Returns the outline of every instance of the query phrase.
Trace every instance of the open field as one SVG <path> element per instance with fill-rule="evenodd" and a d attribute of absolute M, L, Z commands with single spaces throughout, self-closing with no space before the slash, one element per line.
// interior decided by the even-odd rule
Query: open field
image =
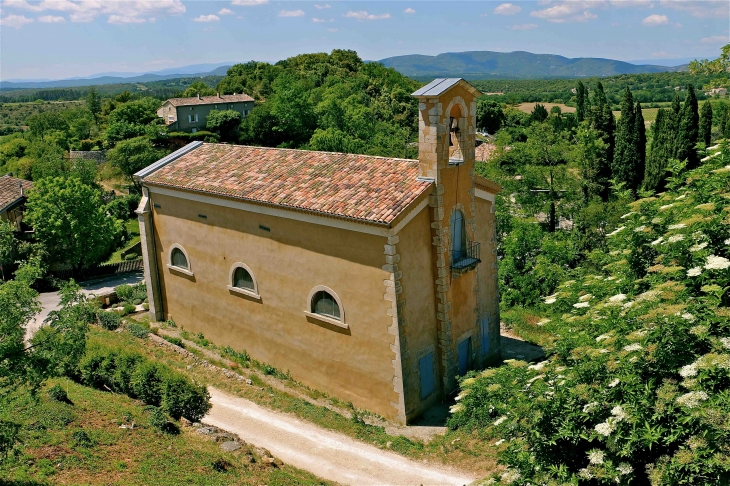
<path fill-rule="evenodd" d="M 568 106 L 564 104 L 560 103 L 541 103 L 545 108 L 549 112 L 552 107 L 557 106 L 560 108 L 563 113 L 574 113 L 576 110 L 576 108 Z M 515 106 L 521 111 L 527 113 L 531 113 L 537 103 L 532 102 L 530 103 L 522 103 Z"/>
<path fill-rule="evenodd" d="M 54 101 L 41 103 L 33 102 L 5 103 L 0 103 L 0 126 L 16 126 L 23 127 L 27 126 L 27 119 L 31 116 L 38 113 L 50 111 L 59 111 L 74 108 L 78 108 L 84 105 L 85 101 Z"/>

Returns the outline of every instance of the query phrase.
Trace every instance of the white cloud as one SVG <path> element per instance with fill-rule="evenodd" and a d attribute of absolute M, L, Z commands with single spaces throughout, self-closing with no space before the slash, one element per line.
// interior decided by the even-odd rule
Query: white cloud
<path fill-rule="evenodd" d="M 643 8 L 652 7 L 652 3 L 651 0 L 610 0 L 610 5 L 618 8 L 625 7 L 634 7 Z"/>
<path fill-rule="evenodd" d="M 200 16 L 193 19 L 193 21 L 198 22 L 216 22 L 220 20 L 220 18 L 216 15 L 211 14 L 209 15 L 200 15 Z"/>
<path fill-rule="evenodd" d="M 302 10 L 292 10 L 294 11 L 281 10 L 278 15 L 280 17 L 297 17 L 304 16 L 305 14 L 306 13 Z"/>
<path fill-rule="evenodd" d="M 406 9 L 405 8 L 404 13 L 409 14 L 415 14 L 416 12 L 416 10 L 410 7 Z"/>
<path fill-rule="evenodd" d="M 332 7 L 328 4 L 322 5 L 314 4 L 315 8 L 320 9 L 328 9 Z"/>
<path fill-rule="evenodd" d="M 495 8 L 493 12 L 494 14 L 503 15 L 513 15 L 519 13 L 522 9 L 521 7 L 510 3 L 503 3 Z"/>
<path fill-rule="evenodd" d="M 480 17 L 488 17 L 488 14 L 487 13 L 484 13 L 480 14 Z"/>
<path fill-rule="evenodd" d="M 692 16 L 700 18 L 726 18 L 730 17 L 730 3 L 726 1 L 706 0 L 660 0 L 660 6 L 679 11 L 687 12 Z"/>
<path fill-rule="evenodd" d="M 18 15 L 10 14 L 3 18 L 0 18 L 0 25 L 14 28 L 19 29 L 24 25 L 35 21 L 22 15 Z"/>
<path fill-rule="evenodd" d="M 388 13 L 376 15 L 377 14 L 371 14 L 366 11 L 349 11 L 343 16 L 350 18 L 354 18 L 363 21 L 367 20 L 370 21 L 375 20 L 386 19 L 390 18 L 390 14 Z"/>
<path fill-rule="evenodd" d="M 526 24 L 516 24 L 509 27 L 511 31 L 512 30 L 519 31 L 530 30 L 538 28 L 538 25 L 530 23 Z"/>
<path fill-rule="evenodd" d="M 331 32 L 338 32 L 338 29 L 336 28 L 329 28 L 328 31 Z"/>
<path fill-rule="evenodd" d="M 724 43 L 722 44 L 729 42 L 729 36 L 725 35 L 722 35 L 718 36 L 713 36 L 700 39 L 702 43 Z"/>
<path fill-rule="evenodd" d="M 666 15 L 652 14 L 642 20 L 642 25 L 647 26 L 653 26 L 666 25 L 670 22 Z"/>
<path fill-rule="evenodd" d="M 268 0 L 233 0 L 231 5 L 242 6 L 257 6 L 267 4 L 269 3 Z"/>
<path fill-rule="evenodd" d="M 565 1 L 560 4 L 541 10 L 531 12 L 531 16 L 543 19 L 554 23 L 577 22 L 583 22 L 595 19 L 599 16 L 592 13 L 589 8 L 602 6 L 602 2 L 575 0 L 570 1 Z"/>
<path fill-rule="evenodd" d="M 44 11 L 57 11 L 70 13 L 69 18 L 72 22 L 90 22 L 100 15 L 109 15 L 108 22 L 113 23 L 138 23 L 150 21 L 151 15 L 165 13 L 173 15 L 178 15 L 183 13 L 187 10 L 181 0 L 74 0 L 44 0 L 35 5 L 29 3 L 25 0 L 5 0 L 2 4 L 3 8 L 16 8 L 39 12 Z"/>
<path fill-rule="evenodd" d="M 323 23 L 328 22 L 324 19 L 322 19 L 314 17 L 312 20 L 315 23 Z"/>
<path fill-rule="evenodd" d="M 227 8 L 222 8 L 218 13 L 218 15 L 233 15 L 234 13 L 233 11 Z"/>
<path fill-rule="evenodd" d="M 45 16 L 42 16 L 37 19 L 39 22 L 46 23 L 65 23 L 66 21 L 64 17 L 60 16 L 54 16 L 49 15 Z"/>

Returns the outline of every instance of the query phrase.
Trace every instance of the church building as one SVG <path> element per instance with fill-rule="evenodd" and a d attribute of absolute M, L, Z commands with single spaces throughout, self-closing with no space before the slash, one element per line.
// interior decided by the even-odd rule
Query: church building
<path fill-rule="evenodd" d="M 457 388 L 456 376 L 500 359 L 499 304 L 495 242 L 494 198 L 501 187 L 475 173 L 476 98 L 481 94 L 461 78 L 437 79 L 412 94 L 419 102 L 419 160 L 337 153 L 193 142 L 135 174 L 144 189 L 138 213 L 151 315 L 154 320 L 171 319 L 188 332 L 201 333 L 212 342 L 241 351 L 284 372 L 289 371 L 295 380 L 392 420 L 407 423 Z"/>

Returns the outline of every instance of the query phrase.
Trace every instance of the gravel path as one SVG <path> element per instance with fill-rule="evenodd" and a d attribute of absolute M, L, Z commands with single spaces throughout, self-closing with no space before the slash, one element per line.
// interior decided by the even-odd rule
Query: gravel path
<path fill-rule="evenodd" d="M 393 452 L 381 450 L 374 446 L 357 441 L 343 434 L 327 430 L 289 415 L 265 409 L 248 400 L 228 394 L 209 386 L 213 407 L 203 422 L 237 434 L 242 440 L 269 450 L 273 455 L 288 464 L 308 471 L 322 478 L 345 484 L 358 485 L 449 485 L 460 486 L 473 482 L 476 478 L 457 472 L 408 459 Z"/>

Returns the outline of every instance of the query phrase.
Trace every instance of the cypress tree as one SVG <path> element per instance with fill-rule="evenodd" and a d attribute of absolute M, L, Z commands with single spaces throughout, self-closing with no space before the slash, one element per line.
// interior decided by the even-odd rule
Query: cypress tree
<path fill-rule="evenodd" d="M 672 102 L 671 111 L 665 114 L 667 127 L 675 136 L 671 142 L 671 150 L 668 151 L 670 158 L 678 158 L 678 141 L 676 136 L 679 129 L 679 125 L 681 106 L 679 94 L 675 92 L 675 96 Z"/>
<path fill-rule="evenodd" d="M 638 158 L 635 174 L 636 178 L 635 184 L 637 189 L 641 186 L 644 178 L 646 163 L 646 146 L 647 142 L 645 121 L 643 116 L 641 104 L 637 100 L 635 107 L 635 123 L 636 145 L 636 150 Z"/>
<path fill-rule="evenodd" d="M 617 123 L 614 155 L 611 167 L 613 177 L 617 182 L 621 182 L 625 184 L 626 189 L 630 189 L 635 193 L 640 177 L 637 173 L 638 153 L 637 154 L 636 118 L 632 94 L 628 86 L 626 87 L 621 105 L 621 115 Z"/>
<path fill-rule="evenodd" d="M 585 120 L 587 116 L 586 105 L 588 94 L 585 85 L 579 80 L 576 89 L 576 102 L 577 100 L 576 118 L 579 123 Z"/>
<path fill-rule="evenodd" d="M 703 105 L 700 115 L 699 126 L 699 141 L 704 142 L 706 147 L 710 147 L 711 139 L 712 125 L 713 113 L 711 104 L 708 99 Z"/>
<path fill-rule="evenodd" d="M 674 115 L 672 110 L 659 109 L 655 121 L 652 125 L 652 140 L 650 154 L 647 160 L 644 177 L 644 188 L 654 191 L 658 191 L 662 189 L 668 160 L 671 156 L 673 149 L 672 143 L 675 137 L 675 133 L 673 129 L 674 123 L 673 119 Z"/>
<path fill-rule="evenodd" d="M 601 83 L 598 82 L 591 103 L 590 110 L 586 113 L 591 115 L 589 120 L 592 128 L 599 132 L 602 140 L 606 145 L 606 157 L 598 168 L 597 179 L 603 181 L 609 181 L 612 177 L 611 170 L 611 162 L 613 159 L 615 140 L 615 120 Z M 608 195 L 608 182 L 601 189 L 601 195 L 605 200 Z"/>
<path fill-rule="evenodd" d="M 693 87 L 690 83 L 687 87 L 687 94 L 684 104 L 681 109 L 679 119 L 679 127 L 677 135 L 677 156 L 679 160 L 687 160 L 687 166 L 689 169 L 697 167 L 699 160 L 695 147 L 698 141 L 699 129 L 699 121 L 698 104 Z"/>

